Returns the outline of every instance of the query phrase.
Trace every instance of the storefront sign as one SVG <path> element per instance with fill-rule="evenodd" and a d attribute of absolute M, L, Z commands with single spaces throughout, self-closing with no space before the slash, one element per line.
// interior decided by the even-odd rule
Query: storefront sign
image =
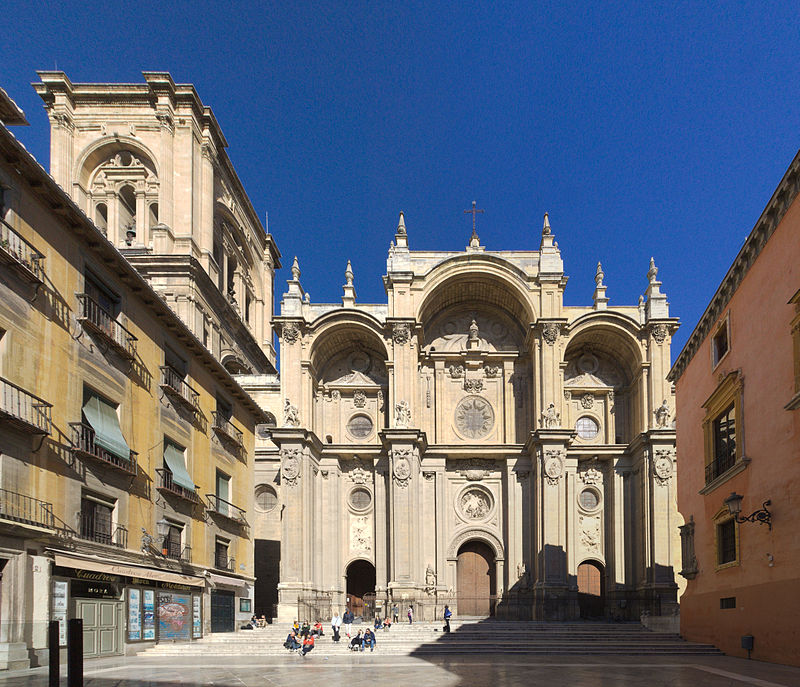
<path fill-rule="evenodd" d="M 144 626 L 143 637 L 146 640 L 155 640 L 155 592 L 151 589 L 143 590 L 143 628 Z"/>
<path fill-rule="evenodd" d="M 118 589 L 116 585 L 106 582 L 99 582 L 84 580 L 73 580 L 71 588 L 71 594 L 73 597 L 90 598 L 110 598 L 119 599 L 119 594 Z"/>
<path fill-rule="evenodd" d="M 189 640 L 192 626 L 191 596 L 167 592 L 158 592 L 157 596 L 158 602 L 157 614 L 158 612 L 159 640 Z"/>
<path fill-rule="evenodd" d="M 193 627 L 192 634 L 193 638 L 199 638 L 202 636 L 201 615 L 201 597 L 196 595 L 192 596 L 193 608 Z"/>
<path fill-rule="evenodd" d="M 58 621 L 59 625 L 59 646 L 66 645 L 67 639 L 68 581 L 56 581 L 53 581 L 53 614 L 52 619 Z"/>
<path fill-rule="evenodd" d="M 129 641 L 134 641 L 141 640 L 141 621 L 140 598 L 140 590 L 132 588 L 128 590 L 128 637 Z"/>

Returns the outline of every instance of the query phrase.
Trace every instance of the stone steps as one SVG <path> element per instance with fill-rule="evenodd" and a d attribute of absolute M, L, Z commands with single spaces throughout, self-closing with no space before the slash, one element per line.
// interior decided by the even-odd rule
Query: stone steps
<path fill-rule="evenodd" d="M 653 633 L 637 624 L 516 622 L 483 620 L 453 622 L 451 634 L 441 632 L 442 623 L 416 623 L 412 625 L 396 625 L 389 632 L 378 631 L 375 654 L 392 655 L 478 654 L 485 653 L 527 655 L 693 655 L 721 654 L 714 646 L 686 642 L 677 635 Z M 191 643 L 161 643 L 142 652 L 149 656 L 285 656 L 291 653 L 282 646 L 288 632 L 288 627 L 273 625 L 256 630 L 213 634 Z M 333 643 L 329 633 L 316 642 L 313 656 L 331 656 L 349 654 L 346 636 L 337 644 Z M 354 625 L 354 630 L 365 629 L 367 625 Z"/>

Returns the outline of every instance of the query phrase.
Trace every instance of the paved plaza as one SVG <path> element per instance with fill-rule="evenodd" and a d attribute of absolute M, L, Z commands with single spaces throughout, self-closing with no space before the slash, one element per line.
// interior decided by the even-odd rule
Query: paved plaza
<path fill-rule="evenodd" d="M 261 659 L 209 656 L 205 659 L 182 659 L 174 657 L 126 657 L 90 660 L 85 663 L 85 687 L 168 687 L 174 685 L 213 685 L 218 687 L 300 687 L 307 685 L 334 685 L 351 687 L 389 685 L 421 687 L 501 687 L 514 685 L 540 685 L 549 687 L 733 687 L 748 685 L 763 687 L 797 687 L 800 683 L 800 669 L 722 656 L 686 657 L 603 658 L 482 656 L 468 657 L 437 657 L 426 660 L 408 657 L 382 657 L 379 653 L 326 658 L 312 653 L 307 657 L 293 656 Z M 47 669 L 9 672 L 0 677 L 0 687 L 38 687 L 47 685 Z M 62 685 L 66 685 L 66 676 L 62 674 Z"/>

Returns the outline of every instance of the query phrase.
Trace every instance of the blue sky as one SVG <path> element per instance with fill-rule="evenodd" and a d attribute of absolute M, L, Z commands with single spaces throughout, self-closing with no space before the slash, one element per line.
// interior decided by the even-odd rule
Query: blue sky
<path fill-rule="evenodd" d="M 474 198 L 486 213 L 478 218 L 478 234 L 488 249 L 537 249 L 543 214 L 547 210 L 570 277 L 565 303 L 590 303 L 596 262 L 602 260 L 611 304 L 634 304 L 645 288 L 649 257 L 654 255 L 674 314 L 683 322 L 672 346 L 675 358 L 800 145 L 798 56 L 800 47 L 800 16 L 794 3 L 533 3 L 402 2 L 50 3 L 45 6 L 13 0 L 5 3 L 0 31 L 0 83 L 26 112 L 32 127 L 14 131 L 43 164 L 48 165 L 48 129 L 41 103 L 29 85 L 38 69 L 62 69 L 74 81 L 141 81 L 141 70 L 168 70 L 176 81 L 194 83 L 203 101 L 214 109 L 230 145 L 228 151 L 259 215 L 269 212 L 271 230 L 285 259 L 276 288 L 282 294 L 293 254 L 299 255 L 303 284 L 315 302 L 340 300 L 346 261 L 352 259 L 359 301 L 383 301 L 382 273 L 399 210 L 404 210 L 412 249 L 462 250 L 468 241 L 471 219 L 462 212 Z"/>

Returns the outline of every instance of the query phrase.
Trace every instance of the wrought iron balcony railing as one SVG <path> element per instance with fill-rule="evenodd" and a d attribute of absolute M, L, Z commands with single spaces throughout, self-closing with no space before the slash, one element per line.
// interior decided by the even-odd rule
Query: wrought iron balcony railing
<path fill-rule="evenodd" d="M 213 421 L 213 428 L 216 433 L 229 441 L 240 449 L 243 448 L 243 432 L 236 427 L 226 416 L 218 411 L 212 411 Z"/>
<path fill-rule="evenodd" d="M 178 541 L 166 540 L 162 546 L 162 553 L 166 558 L 182 562 L 191 562 L 191 546 L 186 545 L 184 546 Z"/>
<path fill-rule="evenodd" d="M 705 466 L 705 478 L 706 484 L 708 484 L 721 475 L 733 467 L 736 463 L 735 456 L 727 454 L 723 454 L 714 458 L 710 463 Z"/>
<path fill-rule="evenodd" d="M 44 276 L 44 263 L 45 257 L 32 246 L 29 242 L 24 239 L 4 220 L 0 219 L 0 260 L 14 267 L 20 275 L 34 283 L 42 284 Z"/>
<path fill-rule="evenodd" d="M 0 488 L 0 519 L 51 529 L 56 529 L 56 522 L 53 513 L 52 504 L 26 495 Z"/>
<path fill-rule="evenodd" d="M 126 460 L 102 448 L 95 443 L 95 430 L 87 424 L 79 423 L 69 423 L 72 433 L 71 441 L 73 454 L 82 458 L 90 458 L 103 463 L 114 469 L 119 470 L 133 476 L 137 475 L 137 452 L 130 450 L 130 459 Z"/>
<path fill-rule="evenodd" d="M 207 505 L 206 511 L 210 513 L 215 513 L 223 516 L 241 525 L 248 526 L 245 510 L 214 494 L 206 494 L 208 504 Z"/>
<path fill-rule="evenodd" d="M 170 366 L 160 366 L 161 380 L 160 387 L 173 399 L 191 411 L 196 412 L 199 410 L 199 393 L 189 385 L 179 373 Z"/>
<path fill-rule="evenodd" d="M 77 295 L 79 307 L 78 319 L 84 327 L 101 337 L 121 355 L 129 359 L 134 359 L 136 355 L 136 346 L 137 338 L 88 295 L 83 293 Z"/>
<path fill-rule="evenodd" d="M 4 379 L 0 378 L 0 418 L 9 423 L 14 425 L 20 429 L 37 434 L 49 435 L 52 429 L 51 416 L 51 404 Z"/>
<path fill-rule="evenodd" d="M 227 556 L 227 552 L 224 553 L 220 552 L 215 552 L 214 567 L 220 570 L 231 571 L 231 572 L 235 570 L 235 558 Z"/>
<path fill-rule="evenodd" d="M 120 548 L 127 548 L 128 532 L 126 527 L 117 523 L 113 523 L 110 519 L 99 517 L 94 513 L 88 512 L 81 512 L 78 514 L 79 520 L 79 537 L 82 539 Z"/>
<path fill-rule="evenodd" d="M 198 504 L 202 503 L 200 495 L 195 492 L 175 483 L 171 472 L 162 468 L 156 468 L 155 470 L 159 477 L 157 487 L 158 491 L 169 493 L 192 503 Z"/>

